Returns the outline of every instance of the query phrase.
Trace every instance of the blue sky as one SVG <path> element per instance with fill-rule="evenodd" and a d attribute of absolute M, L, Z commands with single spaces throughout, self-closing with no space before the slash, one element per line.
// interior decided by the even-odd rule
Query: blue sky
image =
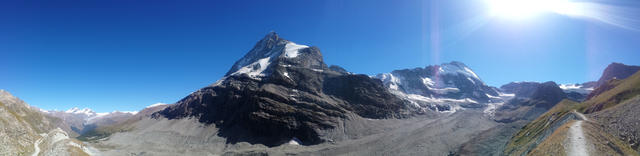
<path fill-rule="evenodd" d="M 640 61 L 640 32 L 597 21 L 548 13 L 525 19 L 504 19 L 487 17 L 487 7 L 482 0 L 421 1 L 415 0 L 398 1 L 356 0 L 310 1 L 290 0 L 264 1 L 260 0 L 218 1 L 146 1 L 115 0 L 109 1 L 37 1 L 0 2 L 0 88 L 7 90 L 32 105 L 46 109 L 66 110 L 72 107 L 88 107 L 100 112 L 119 110 L 138 110 L 156 102 L 173 103 L 191 92 L 216 81 L 261 38 L 270 31 L 276 31 L 282 37 L 300 44 L 318 46 L 323 53 L 326 63 L 339 65 L 352 72 L 371 75 L 399 69 L 420 67 L 452 61 L 460 61 L 468 65 L 489 85 L 498 86 L 513 81 L 555 81 L 559 83 L 579 83 L 597 79 L 606 65 L 612 62 L 639 65 Z"/>

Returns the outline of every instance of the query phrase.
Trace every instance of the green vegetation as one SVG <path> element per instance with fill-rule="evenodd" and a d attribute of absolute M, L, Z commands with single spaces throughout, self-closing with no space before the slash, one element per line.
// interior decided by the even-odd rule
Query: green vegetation
<path fill-rule="evenodd" d="M 110 126 L 100 127 L 87 132 L 77 137 L 76 139 L 83 141 L 93 141 L 98 140 L 109 137 L 111 135 L 115 133 L 121 132 L 125 132 L 130 130 L 132 129 L 126 128 L 122 128 L 118 126 L 114 125 L 115 126 Z"/>
<path fill-rule="evenodd" d="M 533 149 L 547 137 L 553 131 L 548 130 L 554 126 L 558 126 L 565 122 L 565 115 L 569 113 L 572 109 L 574 107 L 578 105 L 578 103 L 570 100 L 563 100 L 557 104 L 552 108 L 532 122 L 524 126 L 521 131 L 515 134 L 505 149 L 505 154 L 510 155 L 522 155 L 529 152 Z M 546 131 L 548 131 L 549 134 L 545 134 Z"/>
<path fill-rule="evenodd" d="M 132 126 L 135 122 L 139 120 L 139 118 L 132 118 L 123 122 L 112 125 L 106 126 L 101 126 L 87 132 L 76 138 L 77 139 L 83 141 L 93 141 L 98 140 L 109 137 L 111 135 L 115 133 L 131 131 L 134 127 Z"/>
<path fill-rule="evenodd" d="M 567 155 L 565 152 L 564 146 L 562 144 L 564 141 L 568 132 L 569 128 L 574 122 L 575 121 L 570 121 L 572 122 L 568 122 L 561 126 L 556 129 L 552 134 L 529 153 L 526 155 L 535 156 L 549 156 L 547 155 L 562 156 Z"/>

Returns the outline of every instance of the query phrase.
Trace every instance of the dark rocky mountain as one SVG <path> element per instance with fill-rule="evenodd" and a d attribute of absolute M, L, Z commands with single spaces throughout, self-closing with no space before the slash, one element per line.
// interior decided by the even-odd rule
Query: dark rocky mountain
<path fill-rule="evenodd" d="M 339 67 L 327 67 L 318 48 L 299 45 L 279 37 L 276 33 L 271 32 L 261 40 L 242 58 L 236 62 L 223 78 L 212 85 L 202 88 L 163 110 L 152 115 L 156 117 L 165 117 L 171 119 L 189 118 L 193 117 L 206 124 L 214 124 L 220 129 L 219 136 L 225 137 L 229 143 L 242 142 L 257 143 L 274 146 L 296 140 L 305 145 L 316 144 L 326 141 L 317 134 L 319 130 L 335 128 L 341 119 L 347 118 L 352 114 L 367 118 L 377 119 L 392 118 L 404 118 L 416 112 L 408 108 L 406 102 L 388 91 L 380 80 L 371 78 L 365 75 L 354 75 Z"/>
<path fill-rule="evenodd" d="M 536 90 L 531 97 L 531 99 L 535 99 L 541 101 L 545 101 L 545 103 L 540 103 L 535 106 L 539 107 L 542 107 L 548 109 L 549 109 L 562 100 L 567 97 L 567 96 L 564 91 L 560 88 L 559 88 L 557 84 L 553 82 L 545 82 L 540 85 Z"/>
<path fill-rule="evenodd" d="M 624 79 L 632 75 L 638 71 L 640 70 L 640 66 L 633 66 L 627 65 L 620 63 L 612 63 L 606 67 L 602 75 L 599 80 L 595 83 L 596 88 L 604 84 L 609 80 L 614 79 Z"/>
<path fill-rule="evenodd" d="M 511 93 L 516 94 L 516 97 L 510 100 L 497 110 L 496 115 L 496 120 L 500 122 L 512 122 L 520 120 L 525 120 L 529 121 L 534 119 L 554 106 L 559 102 L 565 98 L 567 98 L 567 94 L 555 83 L 550 81 L 543 83 L 530 82 L 524 83 L 511 83 L 507 87 L 503 86 L 506 90 L 502 89 L 507 93 Z"/>
<path fill-rule="evenodd" d="M 500 87 L 501 90 L 506 93 L 510 93 L 515 94 L 516 97 L 531 97 L 540 85 L 542 83 L 536 82 L 511 82 Z"/>
<path fill-rule="evenodd" d="M 621 80 L 626 78 L 639 71 L 640 70 L 640 66 L 632 66 L 626 65 L 619 63 L 613 63 L 609 65 L 608 65 L 603 72 L 602 76 L 600 78 L 597 82 L 595 82 L 594 86 L 595 89 L 586 96 L 585 99 L 588 100 L 594 97 L 615 87 L 620 81 Z"/>

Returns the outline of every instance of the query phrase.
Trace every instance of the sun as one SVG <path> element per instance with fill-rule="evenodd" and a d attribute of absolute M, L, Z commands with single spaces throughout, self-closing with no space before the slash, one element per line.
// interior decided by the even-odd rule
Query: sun
<path fill-rule="evenodd" d="M 514 19 L 519 19 L 528 18 L 539 15 L 545 13 L 555 13 L 564 14 L 569 12 L 573 12 L 573 8 L 571 5 L 571 3 L 566 0 L 485 0 L 489 8 L 489 15 L 495 17 L 500 17 Z"/>

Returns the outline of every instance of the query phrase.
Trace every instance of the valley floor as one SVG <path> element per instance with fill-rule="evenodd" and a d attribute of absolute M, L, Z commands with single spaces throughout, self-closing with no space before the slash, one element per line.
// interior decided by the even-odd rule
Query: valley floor
<path fill-rule="evenodd" d="M 146 119 L 136 123 L 137 127 L 146 127 L 127 132 L 114 134 L 107 139 L 90 143 L 106 155 L 140 154 L 157 155 L 200 155 L 243 154 L 260 153 L 274 155 L 301 154 L 306 155 L 446 155 L 456 151 L 463 144 L 481 132 L 499 125 L 488 117 L 480 110 L 469 109 L 451 114 L 441 114 L 436 117 L 432 116 L 419 116 L 406 119 L 390 119 L 378 120 L 354 117 L 348 120 L 344 120 L 342 126 L 323 132 L 323 136 L 331 140 L 317 145 L 305 146 L 286 144 L 271 148 L 261 145 L 252 145 L 244 142 L 233 144 L 226 144 L 225 139 L 216 135 L 216 127 L 203 125 L 192 119 L 171 120 L 163 119 Z M 184 129 L 184 127 L 195 127 L 197 128 Z"/>

